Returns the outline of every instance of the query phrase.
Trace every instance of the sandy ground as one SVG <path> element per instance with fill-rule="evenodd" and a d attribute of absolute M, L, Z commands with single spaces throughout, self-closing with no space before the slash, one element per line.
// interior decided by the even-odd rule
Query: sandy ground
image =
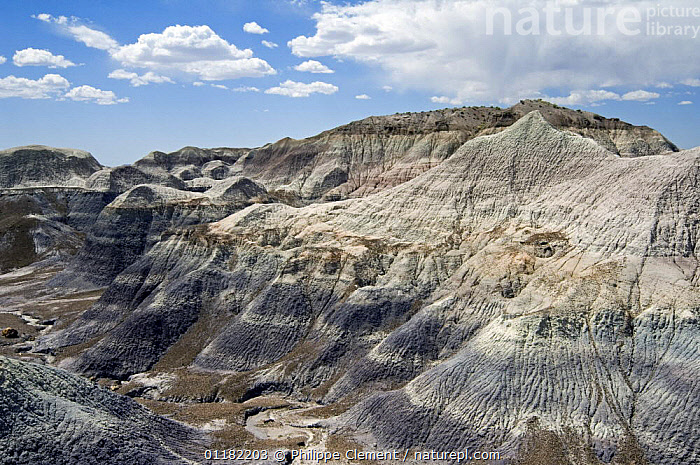
<path fill-rule="evenodd" d="M 83 291 L 49 287 L 45 283 L 63 268 L 54 264 L 41 262 L 0 275 L 0 329 L 13 328 L 18 331 L 20 337 L 11 339 L 0 336 L 0 354 L 13 356 L 24 359 L 42 360 L 47 357 L 37 354 L 28 354 L 33 341 L 41 335 L 69 324 L 73 321 L 85 310 L 98 300 L 102 293 L 102 289 Z"/>

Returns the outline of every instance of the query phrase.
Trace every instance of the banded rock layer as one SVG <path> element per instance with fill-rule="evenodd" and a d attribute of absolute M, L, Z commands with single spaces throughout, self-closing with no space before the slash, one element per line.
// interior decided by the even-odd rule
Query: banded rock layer
<path fill-rule="evenodd" d="M 594 140 L 607 149 L 623 157 L 645 156 L 677 151 L 677 147 L 652 128 L 634 126 L 616 119 L 607 119 L 591 113 L 571 110 L 540 101 L 523 101 L 508 109 L 480 107 L 448 109 L 421 113 L 408 113 L 368 118 L 301 140 L 286 139 L 254 149 L 199 149 L 188 147 L 170 154 L 155 152 L 135 163 L 137 168 L 151 172 L 167 173 L 183 179 L 192 187 L 208 177 L 241 175 L 260 181 L 272 190 L 280 190 L 293 199 L 309 202 L 324 198 L 334 200 L 364 196 L 405 182 L 436 166 L 453 154 L 463 143 L 477 136 L 499 132 L 532 111 L 539 111 L 555 128 L 574 132 Z"/>
<path fill-rule="evenodd" d="M 129 398 L 115 394 L 88 381 L 57 369 L 0 357 L 0 465 L 72 464 L 193 464 L 195 457 L 200 455 L 206 446 L 203 435 L 180 424 L 156 416 Z"/>
<path fill-rule="evenodd" d="M 60 186 L 65 187 L 83 187 L 90 176 L 102 167 L 90 153 L 74 149 L 60 149 L 37 145 L 33 145 L 4 150 L 0 151 L 0 189 L 47 186 L 52 187 Z"/>
<path fill-rule="evenodd" d="M 63 365 L 84 374 L 124 379 L 172 357 L 200 369 L 250 372 L 253 380 L 245 397 L 276 389 L 331 403 L 358 394 L 367 396 L 336 424 L 371 436 L 382 446 L 455 449 L 466 446 L 498 450 L 513 458 L 531 421 L 558 432 L 570 425 L 601 460 L 608 462 L 626 453 L 621 443 L 643 451 L 654 464 L 699 462 L 700 436 L 694 426 L 700 419 L 698 311 L 698 181 L 700 149 L 640 157 L 622 157 L 590 138 L 556 129 L 535 111 L 499 133 L 469 140 L 437 166 L 412 179 L 363 198 L 296 208 L 285 204 L 255 204 L 212 224 L 170 232 L 116 277 L 98 303 L 71 326 L 48 336 L 39 344 L 45 351 L 90 342 L 89 347 Z"/>

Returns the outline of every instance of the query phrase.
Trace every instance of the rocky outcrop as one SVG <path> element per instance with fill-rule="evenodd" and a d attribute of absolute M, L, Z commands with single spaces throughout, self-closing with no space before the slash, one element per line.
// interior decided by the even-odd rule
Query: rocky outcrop
<path fill-rule="evenodd" d="M 63 365 L 84 374 L 121 378 L 149 369 L 169 354 L 187 348 L 188 360 L 196 368 L 252 373 L 247 397 L 275 388 L 329 402 L 376 391 L 339 420 L 339 425 L 367 434 L 383 446 L 451 450 L 466 447 L 498 450 L 513 459 L 532 421 L 557 432 L 570 425 L 604 463 L 622 455 L 620 443 L 637 445 L 654 464 L 697 462 L 700 437 L 695 432 L 700 386 L 694 377 L 700 349 L 698 326 L 700 291 L 697 282 L 699 149 L 645 157 L 622 157 L 592 139 L 555 128 L 535 111 L 499 133 L 467 141 L 441 164 L 400 185 L 363 198 L 296 208 L 281 204 L 255 204 L 207 226 L 172 232 L 116 277 L 99 302 L 70 327 L 40 342 L 46 350 L 90 341 L 89 347 Z"/>
<path fill-rule="evenodd" d="M 183 149 L 170 155 L 155 151 L 134 165 L 93 171 L 81 189 L 14 189 L 0 198 L 0 247 L 35 260 L 68 243 L 75 251 L 86 240 L 73 263 L 49 283 L 53 286 L 107 287 L 100 300 L 73 322 L 46 332 L 32 345 L 35 352 L 55 354 L 63 367 L 85 375 L 124 380 L 155 367 L 230 374 L 238 380 L 236 401 L 275 391 L 327 403 L 356 404 L 329 424 L 383 447 L 498 450 L 511 462 L 534 445 L 537 432 L 554 439 L 572 434 L 594 461 L 627 463 L 631 451 L 658 465 L 699 462 L 697 362 L 700 358 L 698 263 L 700 149 L 681 151 L 652 129 L 536 101 L 524 101 L 511 108 L 465 108 L 367 118 L 304 140 L 284 139 L 257 149 Z M 72 430 L 111 437 L 101 429 L 103 411 L 91 403 L 90 418 Z M 73 439 L 60 431 L 47 450 L 64 450 Z M 29 415 L 18 417 L 16 428 L 30 428 Z M 134 431 L 150 430 L 148 424 L 131 425 Z M 100 398 L 112 415 L 110 398 Z"/>
<path fill-rule="evenodd" d="M 238 149 L 224 148 L 205 149 L 194 147 L 185 147 L 177 151 L 167 154 L 163 152 L 156 151 L 150 153 L 145 157 L 136 162 L 134 166 L 145 171 L 158 171 L 163 170 L 168 172 L 189 167 L 196 167 L 203 170 L 206 173 L 218 167 L 231 165 L 235 163 L 241 156 L 250 150 L 243 148 Z"/>
<path fill-rule="evenodd" d="M 206 445 L 201 434 L 182 425 L 156 416 L 127 397 L 118 395 L 87 381 L 58 369 L 0 357 L 0 465 L 71 464 L 191 464 L 196 457 L 200 457 Z"/>
<path fill-rule="evenodd" d="M 72 149 L 61 149 L 37 145 L 18 147 L 0 151 L 0 189 L 49 186 L 78 187 L 83 187 L 88 178 L 102 167 L 89 152 Z"/>
<path fill-rule="evenodd" d="M 225 148 L 205 149 L 193 147 L 185 147 L 177 151 L 168 154 L 161 152 L 152 152 L 134 164 L 134 168 L 153 176 L 167 177 L 171 176 L 184 183 L 183 186 L 190 186 L 190 182 L 196 179 L 208 179 L 213 181 L 222 180 L 233 175 L 232 165 L 251 149 L 229 149 Z M 210 182 L 209 187 L 215 184 Z M 197 192 L 197 187 L 193 186 Z M 172 186 L 179 188 L 184 187 Z"/>
<path fill-rule="evenodd" d="M 29 188 L 8 190 L 0 195 L 0 272 L 25 266 L 43 259 L 68 260 L 80 249 L 85 232 L 91 227 L 101 211 L 115 196 L 108 193 L 92 192 L 81 189 L 55 188 Z"/>
<path fill-rule="evenodd" d="M 75 261 L 52 281 L 52 285 L 75 287 L 99 287 L 108 285 L 115 277 L 135 261 L 161 239 L 161 235 L 174 228 L 198 225 L 216 221 L 255 202 L 269 202 L 269 197 L 264 186 L 246 178 L 236 177 L 219 182 L 204 193 L 191 192 L 158 185 L 139 185 L 122 194 L 103 209 L 90 231 Z"/>
<path fill-rule="evenodd" d="M 547 121 L 557 129 L 574 132 L 595 141 L 608 150 L 623 157 L 646 156 L 678 151 L 677 147 L 658 132 L 648 127 L 634 126 L 616 119 L 608 119 L 592 113 L 567 109 L 542 101 L 527 100 L 507 109 L 492 107 L 466 107 L 418 113 L 406 113 L 366 118 L 303 140 L 286 139 L 254 149 L 199 149 L 188 147 L 169 154 L 154 152 L 136 163 L 134 167 L 151 172 L 169 173 L 189 183 L 202 178 L 220 179 L 225 176 L 240 175 L 261 181 L 271 190 L 279 191 L 279 195 L 295 196 L 306 201 L 335 200 L 360 197 L 395 186 L 414 178 L 448 158 L 465 142 L 478 136 L 500 132 L 532 111 L 539 111 Z"/>
<path fill-rule="evenodd" d="M 114 168 L 106 168 L 94 173 L 86 182 L 86 188 L 92 190 L 120 194 L 138 185 L 145 184 L 156 184 L 165 187 L 169 187 L 177 189 L 185 189 L 185 183 L 180 179 L 168 173 L 160 172 L 153 172 L 145 171 L 133 166 L 126 165 Z"/>

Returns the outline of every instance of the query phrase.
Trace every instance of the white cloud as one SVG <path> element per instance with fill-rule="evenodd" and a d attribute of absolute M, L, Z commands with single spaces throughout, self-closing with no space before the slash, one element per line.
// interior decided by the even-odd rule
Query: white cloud
<path fill-rule="evenodd" d="M 237 92 L 260 92 L 260 89 L 256 87 L 248 86 L 239 86 L 241 87 L 233 88 L 232 91 Z"/>
<path fill-rule="evenodd" d="M 355 98 L 359 100 L 369 100 L 372 98 L 366 94 L 359 94 L 361 95 L 356 95 Z"/>
<path fill-rule="evenodd" d="M 320 11 L 313 16 L 316 26 L 315 34 L 293 38 L 288 44 L 296 56 L 308 58 L 329 56 L 357 61 L 382 70 L 389 79 L 405 88 L 430 92 L 434 95 L 448 95 L 463 101 L 493 102 L 543 95 L 555 89 L 566 95 L 575 91 L 587 91 L 614 86 L 629 91 L 650 87 L 659 82 L 674 82 L 700 75 L 700 47 L 689 37 L 647 35 L 641 23 L 639 36 L 627 36 L 616 24 L 616 15 L 607 16 L 607 22 L 601 25 L 605 32 L 581 35 L 563 34 L 555 36 L 544 31 L 539 35 L 505 35 L 501 16 L 496 17 L 493 34 L 487 32 L 488 17 L 498 7 L 507 7 L 512 13 L 514 30 L 523 15 L 518 11 L 525 7 L 536 7 L 543 28 L 545 23 L 544 8 L 546 0 L 445 0 L 367 0 L 362 2 L 322 2 Z M 642 12 L 660 2 L 666 4 L 670 0 L 571 0 L 554 17 L 554 24 L 563 25 L 565 10 L 570 8 L 575 18 L 583 18 L 583 8 L 606 7 L 618 12 L 633 6 Z M 697 7 L 694 0 L 674 0 L 673 7 Z"/>
<path fill-rule="evenodd" d="M 659 98 L 660 94 L 643 90 L 638 90 L 629 92 L 622 95 L 611 91 L 603 90 L 591 90 L 585 91 L 579 90 L 571 92 L 569 96 L 565 97 L 546 97 L 550 102 L 561 105 L 594 106 L 606 101 L 631 101 L 648 102 L 651 100 Z"/>
<path fill-rule="evenodd" d="M 79 18 L 61 16 L 57 17 L 46 14 L 39 14 L 32 17 L 57 26 L 58 30 L 91 47 L 105 50 L 124 67 L 144 68 L 173 76 L 180 74 L 192 75 L 201 80 L 216 80 L 235 79 L 243 77 L 259 77 L 276 74 L 275 70 L 264 60 L 253 57 L 253 52 L 249 49 L 239 49 L 222 38 L 206 25 L 196 26 L 178 25 L 166 27 L 162 33 L 141 34 L 135 43 L 122 45 L 105 33 L 84 25 Z"/>
<path fill-rule="evenodd" d="M 118 99 L 113 91 L 106 91 L 87 85 L 83 85 L 74 88 L 65 94 L 65 97 L 75 101 L 89 102 L 96 103 L 100 105 L 110 105 L 128 102 L 128 98 L 124 98 Z"/>
<path fill-rule="evenodd" d="M 26 99 L 45 99 L 54 97 L 61 93 L 70 86 L 69 81 L 63 77 L 56 74 L 46 74 L 45 76 L 37 80 L 18 77 L 11 75 L 4 78 L 0 79 L 0 98 L 5 98 L 16 97 Z"/>
<path fill-rule="evenodd" d="M 84 43 L 88 47 L 104 50 L 113 50 L 119 44 L 107 34 L 98 30 L 90 28 L 84 25 L 68 26 L 68 30 L 73 36 L 77 40 Z"/>
<path fill-rule="evenodd" d="M 48 14 L 43 13 L 31 16 L 44 22 L 55 24 L 62 33 L 72 36 L 76 40 L 85 44 L 86 46 L 103 50 L 112 50 L 118 48 L 118 42 L 104 32 L 95 29 L 82 24 L 79 18 L 62 16 L 55 17 Z"/>
<path fill-rule="evenodd" d="M 683 105 L 681 106 L 687 105 L 691 105 L 694 103 L 691 101 L 685 100 L 687 101 L 682 101 L 677 104 L 679 105 Z"/>
<path fill-rule="evenodd" d="M 13 62 L 17 67 L 28 66 L 46 66 L 50 68 L 68 68 L 66 67 L 77 66 L 62 55 L 53 55 L 49 50 L 28 48 L 22 50 L 16 51 L 13 57 Z"/>
<path fill-rule="evenodd" d="M 673 88 L 673 85 L 669 83 L 665 82 L 658 82 L 654 87 L 662 89 L 669 89 Z"/>
<path fill-rule="evenodd" d="M 16 77 L 11 75 L 4 78 L 0 79 L 0 98 L 5 98 L 16 97 L 26 99 L 45 99 L 54 98 L 62 100 L 66 98 L 79 101 L 93 102 L 102 105 L 107 105 L 128 102 L 127 98 L 118 99 L 113 91 L 105 91 L 86 85 L 73 88 L 66 92 L 70 86 L 70 82 L 62 76 L 55 74 L 46 74 L 45 76 L 37 80 Z"/>
<path fill-rule="evenodd" d="M 443 104 L 460 105 L 463 103 L 460 99 L 452 98 L 445 96 L 435 96 L 431 97 L 431 102 L 436 103 Z"/>
<path fill-rule="evenodd" d="M 43 14 L 32 15 L 32 19 L 33 18 L 49 23 L 52 22 L 52 16 L 48 14 L 42 13 Z M 61 18 L 68 19 L 64 17 L 63 17 Z"/>
<path fill-rule="evenodd" d="M 7 60 L 4 56 L 0 56 L 0 64 L 4 64 Z"/>
<path fill-rule="evenodd" d="M 183 26 L 178 25 L 168 27 L 161 33 L 142 34 L 135 43 L 122 46 L 111 52 L 112 57 L 128 67 L 146 68 L 163 72 L 184 73 L 196 76 L 200 80 L 215 80 L 234 79 L 244 77 L 260 77 L 277 73 L 265 60 L 253 57 L 253 53 L 250 49 L 241 50 L 218 35 L 208 26 Z"/>
<path fill-rule="evenodd" d="M 681 84 L 688 86 L 695 87 L 700 87 L 700 79 L 690 78 L 682 81 L 681 80 Z"/>
<path fill-rule="evenodd" d="M 224 85 L 220 84 L 210 84 L 211 87 L 217 88 L 225 90 L 228 90 L 228 87 Z"/>
<path fill-rule="evenodd" d="M 135 87 L 143 86 L 152 83 L 158 84 L 159 83 L 174 83 L 174 81 L 168 77 L 159 75 L 149 71 L 142 75 L 140 75 L 134 72 L 130 72 L 122 69 L 118 69 L 109 73 L 108 77 L 114 79 L 129 80 L 131 85 Z"/>
<path fill-rule="evenodd" d="M 622 96 L 622 99 L 626 101 L 637 101 L 646 102 L 650 100 L 659 98 L 660 94 L 654 92 L 650 92 L 642 90 L 638 90 L 636 91 L 628 92 Z"/>
<path fill-rule="evenodd" d="M 260 26 L 260 25 L 255 22 L 249 22 L 244 24 L 243 29 L 246 33 L 255 34 L 262 34 L 269 33 L 269 30 Z"/>
<path fill-rule="evenodd" d="M 390 92 L 394 89 L 392 88 L 394 87 L 386 85 L 381 88 L 386 92 Z"/>
<path fill-rule="evenodd" d="M 308 60 L 294 67 L 295 70 L 302 72 L 307 72 L 317 74 L 330 74 L 334 73 L 334 71 L 321 63 L 315 60 Z"/>
<path fill-rule="evenodd" d="M 614 92 L 603 90 L 591 90 L 585 91 L 579 90 L 571 92 L 569 96 L 565 97 L 548 97 L 547 100 L 555 104 L 569 106 L 574 105 L 579 106 L 594 105 L 607 100 L 612 100 L 617 101 L 621 100 L 621 96 Z"/>
<path fill-rule="evenodd" d="M 266 47 L 271 49 L 279 47 L 278 46 L 278 44 L 276 43 L 265 40 L 262 40 L 261 43 Z"/>
<path fill-rule="evenodd" d="M 317 81 L 308 84 L 304 83 L 288 80 L 275 87 L 265 90 L 265 94 L 273 94 L 286 96 L 296 98 L 309 97 L 311 94 L 318 93 L 329 95 L 336 93 L 339 90 L 337 86 L 328 83 Z"/>
<path fill-rule="evenodd" d="M 203 86 L 206 84 L 200 81 L 196 81 L 191 84 L 194 86 L 198 86 L 196 87 Z"/>

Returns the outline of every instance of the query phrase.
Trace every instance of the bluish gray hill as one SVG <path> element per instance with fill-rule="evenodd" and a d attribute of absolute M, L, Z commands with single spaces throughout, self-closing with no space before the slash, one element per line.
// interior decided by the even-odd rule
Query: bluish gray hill
<path fill-rule="evenodd" d="M 270 202 L 265 186 L 245 178 L 234 177 L 216 182 L 213 187 L 202 193 L 188 191 L 151 184 L 140 185 L 131 188 L 119 196 L 102 210 L 87 234 L 83 245 L 73 262 L 61 273 L 51 281 L 51 285 L 73 287 L 101 287 L 110 284 L 115 277 L 161 240 L 161 235 L 172 229 L 204 224 L 219 220 L 255 202 Z"/>
<path fill-rule="evenodd" d="M 154 152 L 135 163 L 135 167 L 153 173 L 168 173 L 181 178 L 191 185 L 196 185 L 196 180 L 223 175 L 242 175 L 263 183 L 268 189 L 308 203 L 324 199 L 335 200 L 360 197 L 392 187 L 412 179 L 447 159 L 465 142 L 476 137 L 502 131 L 532 111 L 539 111 L 548 122 L 558 129 L 573 132 L 594 140 L 610 151 L 623 157 L 638 157 L 678 151 L 677 147 L 657 131 L 645 126 L 635 126 L 614 118 L 610 119 L 588 112 L 570 110 L 542 101 L 524 100 L 510 108 L 482 107 L 468 107 L 371 117 L 342 126 L 302 140 L 286 139 L 254 149 L 201 149 L 187 147 L 169 154 Z"/>
<path fill-rule="evenodd" d="M 171 231 L 115 278 L 100 300 L 73 325 L 43 338 L 37 346 L 44 351 L 84 343 L 81 353 L 62 362 L 65 367 L 84 374 L 123 379 L 151 368 L 172 353 L 186 351 L 191 369 L 244 374 L 251 380 L 241 399 L 275 391 L 325 402 L 364 399 L 334 424 L 383 447 L 497 450 L 514 460 L 532 423 L 560 435 L 572 429 L 598 461 L 612 463 L 639 452 L 656 465 L 699 462 L 700 362 L 698 262 L 700 225 L 700 149 L 636 157 L 622 156 L 592 138 L 555 128 L 536 110 L 503 130 L 468 141 L 438 165 L 405 182 L 364 197 L 297 208 L 279 203 L 255 203 L 221 220 L 197 227 Z"/>
<path fill-rule="evenodd" d="M 83 187 L 87 179 L 94 173 L 102 168 L 98 161 L 88 152 L 74 149 L 62 149 L 36 145 L 19 147 L 0 151 L 0 189 L 30 187 Z"/>
<path fill-rule="evenodd" d="M 125 465 L 193 465 L 207 446 L 206 438 L 198 431 L 155 415 L 129 398 L 114 393 L 91 382 L 55 368 L 0 357 L 0 465 Z"/>
<path fill-rule="evenodd" d="M 221 148 L 207 149 L 187 147 L 172 153 L 152 152 L 132 165 L 104 168 L 86 151 L 38 146 L 19 147 L 0 152 L 0 187 L 16 190 L 37 186 L 86 188 L 91 203 L 79 208 L 90 222 L 115 197 L 137 186 L 146 184 L 202 193 L 215 187 L 219 181 L 242 175 L 262 183 L 277 200 L 296 206 L 317 201 L 361 197 L 401 184 L 442 163 L 465 142 L 475 137 L 502 131 L 531 111 L 538 110 L 556 128 L 577 133 L 593 140 L 614 153 L 624 157 L 646 156 L 678 151 L 673 144 L 656 131 L 586 112 L 574 111 L 541 101 L 524 101 L 507 109 L 488 107 L 450 109 L 367 118 L 302 140 L 286 139 L 254 149 L 240 148 Z M 193 215 L 167 212 L 157 213 L 153 228 L 149 226 L 148 214 L 135 213 L 133 227 L 125 226 L 129 216 L 101 220 L 89 234 L 83 235 L 86 230 L 66 231 L 63 222 L 37 225 L 37 217 L 28 217 L 20 212 L 17 219 L 0 226 L 4 244 L 14 250 L 26 251 L 17 261 L 13 256 L 3 261 L 3 269 L 25 265 L 46 256 L 45 250 L 66 255 L 64 251 L 74 252 L 86 237 L 85 248 L 76 261 L 84 264 L 78 272 L 62 276 L 54 284 L 92 287 L 105 285 L 147 248 L 145 238 L 135 230 L 148 229 L 152 241 L 159 231 L 189 223 Z M 206 213 L 203 222 L 220 219 L 231 210 Z M 103 246 L 107 251 L 99 263 L 91 263 Z M 103 202 L 94 203 L 94 192 L 104 194 Z M 64 205 L 71 217 L 72 205 Z M 31 247 L 34 237 L 40 245 Z M 121 229 L 127 232 L 120 242 Z"/>

